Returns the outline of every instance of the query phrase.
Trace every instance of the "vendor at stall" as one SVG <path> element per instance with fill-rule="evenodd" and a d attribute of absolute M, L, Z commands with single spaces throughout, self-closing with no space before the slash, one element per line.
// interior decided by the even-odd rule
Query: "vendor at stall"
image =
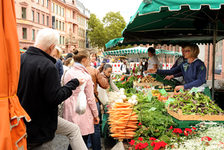
<path fill-rule="evenodd" d="M 155 49 L 153 47 L 149 47 L 148 50 L 148 57 L 149 55 L 148 62 L 148 66 L 146 71 L 144 71 L 145 75 L 151 72 L 148 71 L 152 69 L 154 70 L 157 70 L 159 66 L 159 61 L 155 53 Z"/>
<path fill-rule="evenodd" d="M 152 69 L 148 71 L 151 73 L 155 73 L 165 75 L 172 75 L 177 73 L 182 72 L 185 83 L 184 85 L 177 86 L 176 85 L 175 90 L 178 91 L 181 89 L 190 89 L 194 87 L 199 87 L 206 83 L 206 68 L 204 63 L 199 59 L 198 60 L 199 48 L 197 45 L 193 44 L 184 47 L 183 50 L 185 53 L 185 57 L 187 60 L 187 62 L 184 62 L 180 65 L 175 67 L 170 70 L 162 70 Z"/>
<path fill-rule="evenodd" d="M 130 70 L 126 60 L 123 60 L 123 64 L 121 65 L 120 69 L 123 75 L 124 74 L 130 74 Z"/>
<path fill-rule="evenodd" d="M 187 62 L 187 59 L 185 57 L 185 51 L 184 50 L 186 46 L 183 46 L 181 52 L 182 52 L 182 56 L 181 56 L 178 58 L 177 59 L 175 62 L 175 63 L 172 67 L 171 69 L 176 67 L 183 63 L 183 62 Z M 180 70 L 180 72 L 173 75 L 168 75 L 163 79 L 170 80 L 172 79 L 175 78 L 182 84 L 184 84 L 184 81 L 182 72 Z"/>

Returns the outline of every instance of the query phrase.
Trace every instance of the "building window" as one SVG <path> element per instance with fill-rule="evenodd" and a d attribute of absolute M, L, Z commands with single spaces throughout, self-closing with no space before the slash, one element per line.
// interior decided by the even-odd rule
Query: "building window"
<path fill-rule="evenodd" d="M 61 46 L 61 37 L 60 35 L 59 43 Z"/>
<path fill-rule="evenodd" d="M 61 30 L 61 21 L 59 21 L 59 30 Z"/>
<path fill-rule="evenodd" d="M 58 29 L 58 20 L 56 20 L 56 24 L 55 28 Z"/>
<path fill-rule="evenodd" d="M 33 9 L 32 11 L 32 20 L 34 23 L 35 19 L 35 13 Z"/>
<path fill-rule="evenodd" d="M 48 9 L 49 4 L 49 0 L 46 0 L 46 6 Z"/>
<path fill-rule="evenodd" d="M 74 0 L 72 0 L 72 4 L 74 5 Z"/>
<path fill-rule="evenodd" d="M 22 19 L 26 19 L 26 8 L 24 7 L 22 7 Z"/>
<path fill-rule="evenodd" d="M 44 7 L 44 0 L 42 0 L 42 4 Z"/>
<path fill-rule="evenodd" d="M 73 23 L 73 33 L 75 33 L 75 25 Z"/>
<path fill-rule="evenodd" d="M 47 16 L 47 26 L 49 26 L 49 16 Z"/>
<path fill-rule="evenodd" d="M 62 15 L 64 18 L 64 8 L 62 8 Z"/>
<path fill-rule="evenodd" d="M 36 0 L 37 3 L 39 3 L 39 0 Z"/>
<path fill-rule="evenodd" d="M 35 31 L 36 30 L 32 29 L 32 39 L 34 42 L 35 38 Z"/>
<path fill-rule="evenodd" d="M 57 15 L 58 13 L 58 5 L 56 5 L 56 11 L 55 9 Z"/>
<path fill-rule="evenodd" d="M 61 16 L 61 7 L 60 6 L 58 7 L 59 11 L 59 15 Z"/>
<path fill-rule="evenodd" d="M 53 2 L 51 5 L 51 9 L 54 14 L 55 10 L 54 12 L 55 9 L 55 4 Z"/>
<path fill-rule="evenodd" d="M 55 16 L 52 16 L 52 28 L 55 29 Z"/>
<path fill-rule="evenodd" d="M 37 11 L 37 22 L 40 23 L 40 15 Z"/>
<path fill-rule="evenodd" d="M 42 18 L 42 23 L 44 26 L 45 22 L 45 15 L 43 13 Z"/>
<path fill-rule="evenodd" d="M 64 22 L 62 22 L 62 31 L 64 31 Z"/>
<path fill-rule="evenodd" d="M 22 28 L 22 35 L 23 39 L 27 39 L 27 28 Z"/>
<path fill-rule="evenodd" d="M 65 43 L 65 37 L 63 35 L 63 46 Z"/>
<path fill-rule="evenodd" d="M 73 19 L 75 19 L 75 12 L 73 10 Z"/>
<path fill-rule="evenodd" d="M 223 40 L 219 41 L 216 45 L 216 47 L 215 52 L 216 50 L 215 55 L 216 59 L 215 60 L 215 74 L 217 74 L 221 75 L 222 71 L 222 59 L 223 45 Z"/>

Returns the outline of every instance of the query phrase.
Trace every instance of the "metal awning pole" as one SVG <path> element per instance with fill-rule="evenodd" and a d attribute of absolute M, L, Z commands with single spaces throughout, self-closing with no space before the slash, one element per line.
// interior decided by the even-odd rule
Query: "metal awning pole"
<path fill-rule="evenodd" d="M 213 55 L 212 59 L 213 57 L 212 64 L 212 100 L 214 100 L 214 94 L 215 88 L 214 90 L 215 76 L 215 59 L 216 47 L 216 43 L 217 29 L 217 20 L 214 24 L 213 33 L 213 48 L 212 57 Z"/>

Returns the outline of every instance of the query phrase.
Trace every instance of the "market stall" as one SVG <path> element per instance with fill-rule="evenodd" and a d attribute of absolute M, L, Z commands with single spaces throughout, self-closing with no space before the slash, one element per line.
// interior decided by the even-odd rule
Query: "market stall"
<path fill-rule="evenodd" d="M 124 39 L 123 44 L 139 44 L 143 43 L 152 44 L 167 44 L 180 45 L 187 42 L 190 43 L 213 44 L 212 73 L 213 73 L 212 80 L 212 98 L 214 101 L 214 84 L 215 62 L 215 55 L 216 43 L 224 38 L 224 23 L 222 18 L 224 17 L 224 4 L 223 0 L 218 0 L 214 1 L 206 0 L 202 1 L 192 0 L 183 1 L 167 0 L 162 2 L 157 0 L 147 0 L 142 2 L 135 14 L 131 18 L 127 26 L 123 31 L 123 35 Z"/>
<path fill-rule="evenodd" d="M 102 54 L 105 56 L 116 56 L 116 57 L 120 56 L 124 56 L 127 58 L 138 58 L 139 60 L 138 62 L 132 62 L 131 61 L 130 66 L 132 69 L 135 63 L 137 67 L 139 64 L 139 63 L 140 59 L 144 58 L 148 58 L 148 54 L 147 49 L 149 48 L 145 47 L 132 47 L 134 48 L 121 49 L 119 50 L 107 51 Z M 167 50 L 160 49 L 156 49 L 156 55 L 157 55 L 159 60 L 164 60 L 161 58 L 167 58 L 167 57 L 171 60 L 175 60 L 177 57 L 181 56 L 181 53 Z M 120 67 L 122 63 L 120 62 L 118 63 L 111 63 L 111 64 L 113 68 L 113 73 L 121 73 L 120 68 Z M 172 63 L 168 63 L 165 61 L 161 61 L 161 68 L 165 69 L 169 69 L 171 68 L 173 64 Z M 169 61 L 171 62 L 173 61 Z"/>
<path fill-rule="evenodd" d="M 109 93 L 109 101 L 107 106 L 109 117 L 115 115 L 112 113 L 124 110 L 116 119 L 112 118 L 108 121 L 112 128 L 109 127 L 111 135 L 116 139 L 124 143 L 126 149 L 154 149 L 152 150 L 166 149 L 224 149 L 224 136 L 219 136 L 219 133 L 223 135 L 224 127 L 224 112 L 206 95 L 206 91 L 201 92 L 200 88 L 193 88 L 187 91 L 181 91 L 177 94 L 175 91 L 168 93 L 170 89 L 165 88 L 163 80 L 159 80 L 156 76 L 144 79 L 139 76 L 128 77 L 122 76 L 114 76 L 117 82 L 117 86 L 126 89 L 116 93 Z M 205 0 L 203 2 L 194 0 L 190 1 L 176 1 L 172 0 L 168 1 L 148 0 L 144 0 L 136 12 L 123 32 L 124 40 L 124 44 L 132 43 L 137 44 L 141 43 L 154 44 L 181 44 L 182 42 L 199 43 L 213 43 L 213 53 L 215 50 L 215 43 L 223 38 L 224 26 L 222 19 L 224 15 L 224 4 L 222 0 L 212 1 Z M 140 83 L 148 81 L 146 85 L 148 89 L 147 92 L 136 90 L 135 83 Z M 155 82 L 160 82 L 163 84 L 160 89 L 156 89 L 157 85 L 151 84 Z M 137 123 L 136 122 L 135 114 L 138 116 Z M 121 127 L 114 128 L 121 123 Z M 129 125 L 129 120 L 133 122 Z M 131 117 L 134 113 L 134 118 Z M 213 64 L 215 59 L 213 57 Z M 214 73 L 214 65 L 213 70 Z"/>
<path fill-rule="evenodd" d="M 129 79 L 125 84 L 122 84 L 125 89 L 121 88 L 119 92 L 110 91 L 108 94 L 109 99 L 106 106 L 108 118 L 107 117 L 108 129 L 111 137 L 121 142 L 125 149 L 155 149 L 157 146 L 157 149 L 178 149 L 178 147 L 187 147 L 189 146 L 182 143 L 188 142 L 192 139 L 196 139 L 198 138 L 203 139 L 209 136 L 214 137 L 211 133 L 211 128 L 209 125 L 216 125 L 215 128 L 224 130 L 223 122 L 224 124 L 224 111 L 217 106 L 209 97 L 200 92 L 196 92 L 196 90 L 186 92 L 176 93 L 174 92 L 170 93 L 164 88 L 156 90 L 153 85 L 147 93 L 144 93 L 133 88 L 130 88 L 131 83 L 127 84 L 129 80 L 132 83 L 136 79 L 132 76 L 133 81 Z M 214 140 L 212 144 L 214 148 L 219 149 L 223 148 L 224 145 L 220 144 L 218 140 L 223 141 L 224 137 Z M 203 148 L 210 147 L 201 141 L 201 145 L 194 145 L 199 148 Z M 201 125 L 207 125 L 205 129 L 201 129 Z"/>

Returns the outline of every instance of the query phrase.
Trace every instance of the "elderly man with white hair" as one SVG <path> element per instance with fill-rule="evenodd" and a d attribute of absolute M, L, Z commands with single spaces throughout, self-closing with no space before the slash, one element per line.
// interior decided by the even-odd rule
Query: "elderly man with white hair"
<path fill-rule="evenodd" d="M 57 132 L 65 134 L 71 137 L 70 141 L 75 140 L 76 148 L 78 150 L 86 149 L 85 145 L 82 139 L 79 129 L 74 132 L 71 132 L 74 124 L 67 122 L 61 118 L 58 119 L 58 105 L 69 97 L 70 97 L 72 93 L 79 85 L 83 84 L 84 80 L 82 79 L 71 79 L 68 83 L 61 87 L 58 72 L 55 66 L 56 61 L 51 55 L 59 39 L 59 34 L 55 30 L 47 28 L 48 29 L 43 29 L 38 32 L 34 46 L 29 47 L 27 51 L 21 56 L 21 66 L 19 82 L 18 89 L 18 96 L 23 107 L 30 116 L 31 118 L 31 123 L 26 123 L 28 138 L 27 137 L 28 147 L 29 150 L 44 150 L 44 145 L 50 141 L 54 138 L 56 129 L 58 128 Z"/>

